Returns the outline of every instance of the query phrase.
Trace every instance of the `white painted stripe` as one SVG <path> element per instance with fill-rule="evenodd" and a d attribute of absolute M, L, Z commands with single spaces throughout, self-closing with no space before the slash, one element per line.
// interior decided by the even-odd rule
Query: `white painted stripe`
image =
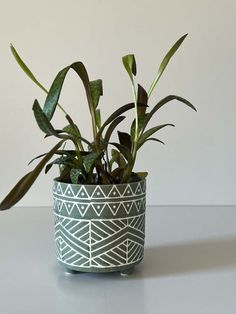
<path fill-rule="evenodd" d="M 80 219 L 69 217 L 68 218 L 62 215 L 55 212 L 54 211 L 54 215 L 58 216 L 59 217 L 73 220 L 80 221 L 80 220 L 83 221 L 89 221 L 87 222 L 92 221 L 92 222 L 95 221 L 115 221 L 117 220 L 123 223 L 122 220 L 127 219 L 135 218 L 140 216 L 144 216 L 146 214 L 144 213 L 139 214 L 132 216 L 125 217 L 119 218 L 103 218 L 98 219 L 94 218 L 90 219 L 84 219 L 78 218 Z"/>

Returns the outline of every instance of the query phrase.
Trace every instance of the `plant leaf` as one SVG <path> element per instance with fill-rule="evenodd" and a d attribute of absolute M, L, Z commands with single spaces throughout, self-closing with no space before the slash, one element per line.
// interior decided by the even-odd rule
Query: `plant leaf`
<path fill-rule="evenodd" d="M 109 141 L 113 131 L 118 124 L 125 119 L 125 116 L 120 116 L 118 117 L 112 121 L 107 130 L 104 138 L 105 143 L 106 145 Z"/>
<path fill-rule="evenodd" d="M 71 135 L 75 138 L 81 138 L 81 134 L 79 130 L 76 125 L 72 126 L 70 124 L 68 125 L 63 128 L 63 131 L 70 135 Z"/>
<path fill-rule="evenodd" d="M 57 158 L 50 163 L 48 164 L 47 165 L 45 169 L 45 173 L 46 175 L 49 170 L 50 170 L 53 165 L 58 165 L 73 166 L 77 164 L 77 160 L 71 155 L 67 154 L 68 155 L 62 155 L 61 157 Z"/>
<path fill-rule="evenodd" d="M 149 172 L 136 172 L 136 173 L 139 177 L 143 179 L 147 177 L 148 173 Z"/>
<path fill-rule="evenodd" d="M 95 113 L 96 125 L 99 130 L 101 127 L 101 116 L 100 109 L 96 109 Z"/>
<path fill-rule="evenodd" d="M 146 116 L 149 114 L 143 114 L 145 115 L 141 115 L 138 120 L 138 132 L 139 134 L 142 129 L 146 118 Z M 131 125 L 130 136 L 131 134 L 131 139 L 134 140 L 135 132 L 135 123 L 136 123 L 135 119 L 134 119 Z"/>
<path fill-rule="evenodd" d="M 153 108 L 147 115 L 144 122 L 142 129 L 143 130 L 144 130 L 150 120 L 155 113 L 164 105 L 169 102 L 173 100 L 177 100 L 183 103 L 194 110 L 197 111 L 195 107 L 187 100 L 179 96 L 174 95 L 171 95 L 167 96 L 158 102 Z"/>
<path fill-rule="evenodd" d="M 51 158 L 62 144 L 65 140 L 62 140 L 54 146 L 44 157 L 34 169 L 23 177 L 8 194 L 1 203 L 0 206 L 0 210 L 5 210 L 10 208 L 16 204 L 27 192 L 35 181 L 42 170 L 46 164 Z"/>
<path fill-rule="evenodd" d="M 136 75 L 137 71 L 136 66 L 135 56 L 133 54 L 129 54 L 127 55 L 122 57 L 122 61 L 125 68 L 132 82 L 133 82 L 133 75 Z"/>
<path fill-rule="evenodd" d="M 163 124 L 158 126 L 157 126 L 150 129 L 143 133 L 140 137 L 138 141 L 138 149 L 142 146 L 149 137 L 159 130 L 167 126 L 171 126 L 175 127 L 174 126 L 173 124 Z"/>
<path fill-rule="evenodd" d="M 75 129 L 70 126 L 72 125 L 67 125 L 67 126 L 63 128 L 63 132 L 67 133 L 68 134 L 73 136 L 74 138 L 74 139 L 83 141 L 85 143 L 90 147 L 92 147 L 92 143 L 91 143 L 83 137 L 78 135 L 81 133 L 76 131 L 75 130 Z M 76 134 L 77 132 L 77 136 Z M 82 154 L 82 151 L 81 152 Z"/>
<path fill-rule="evenodd" d="M 69 69 L 73 69 L 79 76 L 82 81 L 85 88 L 87 98 L 90 110 L 91 111 L 93 111 L 93 102 L 91 92 L 89 79 L 87 71 L 85 67 L 82 62 L 76 62 L 66 67 L 59 72 L 53 82 L 48 93 L 44 106 L 43 110 L 49 120 L 51 120 L 55 111 L 61 92 L 62 87 L 66 76 L 69 70 Z"/>
<path fill-rule="evenodd" d="M 118 131 L 118 135 L 120 144 L 127 147 L 131 152 L 131 145 L 132 147 L 131 138 L 130 134 L 126 133 L 127 132 L 122 132 Z"/>
<path fill-rule="evenodd" d="M 178 49 L 188 34 L 186 34 L 184 35 L 176 41 L 176 42 L 168 52 L 165 56 L 160 65 L 157 72 L 156 76 L 153 81 L 149 89 L 148 93 L 148 97 L 150 97 L 151 94 L 156 85 L 163 73 L 170 60 L 175 53 Z"/>
<path fill-rule="evenodd" d="M 116 162 L 118 164 L 119 168 L 125 168 L 126 164 L 126 162 L 123 156 L 119 151 L 115 149 L 111 149 L 111 154 L 112 158 L 111 158 L 109 163 L 111 168 L 114 162 Z"/>
<path fill-rule="evenodd" d="M 101 157 L 102 153 L 103 152 L 92 152 L 90 153 L 85 156 L 83 156 L 84 166 L 87 172 L 89 172 L 93 169 L 94 165 L 95 162 Z"/>
<path fill-rule="evenodd" d="M 78 127 L 74 122 L 71 117 L 67 114 L 66 115 L 66 119 L 68 120 L 70 127 L 71 128 L 67 127 L 67 131 L 68 131 L 67 133 L 75 137 L 76 137 L 78 144 L 80 148 L 80 150 L 84 150 L 83 147 L 81 140 L 81 133 Z"/>
<path fill-rule="evenodd" d="M 139 83 L 138 85 L 137 102 L 139 104 L 145 105 L 143 106 L 138 106 L 138 115 L 139 117 L 144 115 L 146 111 L 148 102 L 148 96 L 146 91 Z"/>
<path fill-rule="evenodd" d="M 29 165 L 34 161 L 37 159 L 42 157 L 46 155 L 48 153 L 44 153 L 42 154 L 41 154 L 35 157 L 29 161 L 28 165 Z"/>
<path fill-rule="evenodd" d="M 138 145 L 138 149 L 142 148 L 140 147 L 144 145 L 143 144 L 147 142 L 148 141 L 155 141 L 160 143 L 164 145 L 166 144 L 162 141 L 156 138 L 147 138 L 146 140 L 140 143 L 140 145 Z"/>
<path fill-rule="evenodd" d="M 93 101 L 93 105 L 96 110 L 97 107 L 99 102 L 100 96 L 104 95 L 103 94 L 103 90 L 102 81 L 101 79 L 97 79 L 99 80 L 90 81 L 90 85 L 91 93 Z"/>
<path fill-rule="evenodd" d="M 133 158 L 131 153 L 129 149 L 126 146 L 113 142 L 108 143 L 114 146 L 118 149 L 128 162 L 128 163 L 132 163 L 133 162 Z"/>
<path fill-rule="evenodd" d="M 78 180 L 80 176 L 81 178 L 82 176 L 83 180 L 86 180 L 86 178 L 83 171 L 81 170 L 83 169 L 76 168 L 72 168 L 70 171 L 70 177 L 72 184 L 78 184 Z"/>
<path fill-rule="evenodd" d="M 115 169 L 111 172 L 112 181 L 113 179 L 113 184 L 117 184 L 118 182 L 118 184 L 122 182 L 122 180 L 124 173 L 124 168 L 120 167 L 119 167 Z"/>
<path fill-rule="evenodd" d="M 107 120 L 103 123 L 97 135 L 97 139 L 99 139 L 100 138 L 105 127 L 118 117 L 123 113 L 129 110 L 134 108 L 135 107 L 134 103 L 129 103 L 119 108 L 109 116 Z M 144 105 L 139 105 L 142 106 Z"/>
<path fill-rule="evenodd" d="M 62 137 L 58 133 L 53 127 L 49 121 L 47 117 L 44 113 L 39 104 L 37 100 L 35 100 L 33 106 L 33 110 L 35 118 L 39 127 L 42 131 L 48 135 L 52 135 L 58 137 Z"/>
<path fill-rule="evenodd" d="M 48 93 L 47 89 L 38 81 L 34 75 L 27 66 L 21 58 L 16 50 L 12 44 L 11 43 L 10 48 L 12 53 L 14 57 L 18 64 L 21 68 L 32 81 L 45 92 Z"/>

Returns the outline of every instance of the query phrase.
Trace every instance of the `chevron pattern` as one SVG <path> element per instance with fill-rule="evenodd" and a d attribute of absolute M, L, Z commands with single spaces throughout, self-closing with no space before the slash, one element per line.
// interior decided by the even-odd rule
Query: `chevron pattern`
<path fill-rule="evenodd" d="M 55 213 L 55 230 L 56 252 L 57 259 L 67 266 L 78 267 L 84 269 L 91 269 L 95 270 L 100 269 L 119 267 L 137 263 L 143 259 L 145 228 L 145 213 L 126 218 L 104 219 L 92 219 L 88 220 L 65 217 L 59 214 Z"/>

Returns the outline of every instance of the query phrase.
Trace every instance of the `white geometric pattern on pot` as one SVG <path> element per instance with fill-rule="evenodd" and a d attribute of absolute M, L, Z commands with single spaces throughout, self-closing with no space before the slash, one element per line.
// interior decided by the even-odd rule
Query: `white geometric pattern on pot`
<path fill-rule="evenodd" d="M 84 217 L 84 216 L 90 208 L 92 208 L 94 213 L 99 217 L 103 211 L 106 204 L 108 207 L 112 215 L 112 216 L 116 216 L 119 212 L 119 210 L 123 210 L 129 215 L 131 211 L 135 209 L 136 212 L 139 213 L 140 209 L 145 207 L 145 198 L 141 198 L 134 200 L 126 201 L 124 200 L 116 202 L 86 202 L 81 202 L 62 200 L 54 196 L 54 208 L 57 208 L 58 212 L 62 212 L 62 209 L 66 211 L 70 216 L 75 210 L 78 211 L 81 216 Z"/>
<path fill-rule="evenodd" d="M 81 187 L 78 192 L 76 196 L 78 198 L 83 198 L 90 199 L 90 198 L 84 186 L 81 186 Z"/>
<path fill-rule="evenodd" d="M 61 182 L 56 183 L 57 187 L 55 192 L 55 189 L 53 194 L 63 196 L 69 198 L 75 198 L 73 197 L 84 199 L 90 199 L 88 200 L 96 199 L 100 199 L 107 198 L 105 199 L 113 198 L 117 198 L 121 197 L 123 198 L 127 197 L 140 196 L 144 194 L 145 194 L 145 184 L 138 183 L 138 185 L 133 187 L 134 191 L 133 190 L 131 185 L 129 184 L 128 183 L 122 195 L 115 185 L 112 188 L 106 196 L 106 194 L 102 188 L 102 186 L 97 185 L 91 196 L 90 197 L 84 186 L 81 186 L 81 187 L 76 195 L 70 185 L 69 184 L 64 193 L 60 183 Z"/>
<path fill-rule="evenodd" d="M 109 198 L 115 198 L 120 197 L 118 198 L 122 197 L 122 196 L 116 186 L 114 185 L 111 190 L 107 196 Z"/>
<path fill-rule="evenodd" d="M 142 214 L 123 219 L 97 219 L 87 220 L 75 219 L 61 216 L 55 213 L 55 229 L 56 251 L 57 258 L 66 265 L 71 266 L 76 266 L 82 268 L 89 268 L 93 267 L 98 268 L 106 268 L 119 266 L 123 266 L 138 262 L 143 258 L 144 238 L 145 214 Z M 117 243 L 114 245 L 114 241 Z"/>
<path fill-rule="evenodd" d="M 93 192 L 92 197 L 91 195 L 91 199 L 96 199 L 105 198 L 106 196 L 103 191 L 102 188 L 101 189 L 99 185 L 98 185 Z"/>

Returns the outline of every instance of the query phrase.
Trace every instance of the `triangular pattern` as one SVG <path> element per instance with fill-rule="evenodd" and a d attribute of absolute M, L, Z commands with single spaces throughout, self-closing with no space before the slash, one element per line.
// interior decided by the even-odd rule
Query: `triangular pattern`
<path fill-rule="evenodd" d="M 111 190 L 108 195 L 109 198 L 113 198 L 114 196 L 114 198 L 121 197 L 121 195 L 119 191 L 116 186 L 117 185 L 113 185 L 112 189 Z"/>
<path fill-rule="evenodd" d="M 126 186 L 126 187 L 122 196 L 124 197 L 128 196 L 126 197 L 130 196 L 133 196 L 133 192 L 129 184 Z"/>
<path fill-rule="evenodd" d="M 92 206 L 95 212 L 98 216 L 100 216 L 106 204 L 104 203 L 93 203 Z"/>
<path fill-rule="evenodd" d="M 120 203 L 118 202 L 114 202 L 109 204 L 108 205 L 113 215 L 113 216 L 117 216 L 116 215 L 119 209 L 120 205 Z"/>
<path fill-rule="evenodd" d="M 62 202 L 59 198 L 57 201 L 57 206 L 59 213 L 61 211 L 63 203 L 63 200 Z"/>
<path fill-rule="evenodd" d="M 73 190 L 71 186 L 72 185 L 68 185 L 64 193 L 64 196 L 71 197 L 75 197 L 74 191 Z"/>
<path fill-rule="evenodd" d="M 124 201 L 123 204 L 123 206 L 127 214 L 128 214 L 128 216 L 131 211 L 133 202 L 131 201 Z"/>
<path fill-rule="evenodd" d="M 70 215 L 72 211 L 74 206 L 73 207 L 73 202 L 65 202 L 65 206 L 68 213 Z"/>
<path fill-rule="evenodd" d="M 89 204 L 83 203 L 75 203 L 74 206 L 78 211 L 81 216 L 82 216 L 83 218 L 86 213 L 89 206 Z"/>
<path fill-rule="evenodd" d="M 141 207 L 141 200 L 138 200 L 134 201 L 135 206 L 137 210 L 137 212 L 139 212 Z"/>
<path fill-rule="evenodd" d="M 61 185 L 62 184 L 58 183 L 56 191 L 57 194 L 61 194 L 62 196 L 63 192 L 61 186 Z"/>
<path fill-rule="evenodd" d="M 66 201 L 62 201 L 59 209 L 60 212 L 64 211 L 68 212 L 67 209 L 65 202 Z"/>
<path fill-rule="evenodd" d="M 141 185 L 139 182 L 136 188 L 135 193 L 137 195 L 138 195 L 142 194 L 142 190 Z"/>
<path fill-rule="evenodd" d="M 77 198 L 88 199 L 89 197 L 89 196 L 84 186 L 81 186 L 81 187 L 76 196 Z"/>
<path fill-rule="evenodd" d="M 96 187 L 92 194 L 91 198 L 96 199 L 105 198 L 106 196 L 103 191 L 101 187 L 100 186 L 96 186 Z"/>

